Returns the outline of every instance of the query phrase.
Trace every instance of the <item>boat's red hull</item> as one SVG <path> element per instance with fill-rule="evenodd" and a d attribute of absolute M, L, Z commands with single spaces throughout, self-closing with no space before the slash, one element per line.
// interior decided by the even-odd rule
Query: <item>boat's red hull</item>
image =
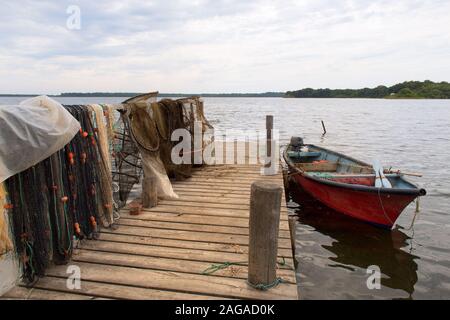
<path fill-rule="evenodd" d="M 392 228 L 395 222 L 406 206 L 412 202 L 417 196 L 408 194 L 396 194 L 382 193 L 374 191 L 365 191 L 349 188 L 345 188 L 320 182 L 316 179 L 311 179 L 299 173 L 292 176 L 296 183 L 300 185 L 306 192 L 327 206 L 343 214 L 377 225 Z"/>

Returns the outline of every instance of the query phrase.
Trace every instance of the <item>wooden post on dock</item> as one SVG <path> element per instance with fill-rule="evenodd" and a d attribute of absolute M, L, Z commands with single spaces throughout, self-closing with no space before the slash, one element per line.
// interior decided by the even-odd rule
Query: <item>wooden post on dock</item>
<path fill-rule="evenodd" d="M 273 125 L 274 119 L 272 115 L 267 115 L 266 118 L 266 161 L 264 167 L 261 171 L 263 175 L 272 175 L 276 174 L 276 168 L 274 168 L 273 157 L 274 159 L 273 154 L 277 150 L 272 150 L 273 140 Z"/>
<path fill-rule="evenodd" d="M 157 195 L 156 178 L 154 177 L 144 177 L 142 185 L 142 204 L 144 208 L 151 208 L 156 206 L 158 200 Z"/>
<path fill-rule="evenodd" d="M 278 240 L 280 213 L 282 194 L 282 187 L 269 182 L 258 181 L 251 184 L 249 234 L 249 245 L 248 282 L 255 287 L 268 286 L 274 283 L 277 279 L 276 272 Z"/>
<path fill-rule="evenodd" d="M 273 116 L 271 115 L 267 115 L 266 118 L 266 155 L 267 159 L 271 159 L 272 155 L 272 141 L 273 121 Z M 265 167 L 269 167 L 271 166 L 271 162 L 269 162 L 265 164 Z"/>

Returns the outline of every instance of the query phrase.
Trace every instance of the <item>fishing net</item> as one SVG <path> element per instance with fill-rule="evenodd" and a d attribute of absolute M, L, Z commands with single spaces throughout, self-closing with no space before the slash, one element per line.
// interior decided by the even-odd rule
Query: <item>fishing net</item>
<path fill-rule="evenodd" d="M 189 98 L 176 100 L 166 99 L 156 102 L 154 96 L 150 94 L 130 99 L 124 102 L 124 121 L 128 124 L 132 140 L 137 144 L 142 160 L 142 165 L 145 176 L 152 176 L 157 179 L 158 198 L 176 198 L 177 196 L 173 191 L 169 178 L 173 178 L 177 180 L 183 180 L 191 176 L 191 172 L 196 154 L 200 159 L 197 165 L 202 165 L 202 152 L 207 143 L 202 138 L 205 131 L 212 128 L 204 116 L 202 101 L 198 98 Z M 172 150 L 179 141 L 171 141 L 172 133 L 178 129 L 187 130 L 190 134 L 190 150 L 183 150 L 179 156 L 183 157 L 183 152 L 189 152 L 190 163 L 175 163 L 172 159 Z M 198 147 L 194 142 L 194 133 L 200 134 L 201 142 Z M 196 133 L 195 124 L 200 124 L 200 130 Z"/>
<path fill-rule="evenodd" d="M 126 121 L 128 121 L 132 138 L 139 150 L 141 155 L 143 171 L 145 177 L 154 177 L 156 182 L 156 187 L 159 199 L 167 199 L 178 198 L 178 197 L 173 190 L 171 183 L 167 175 L 164 164 L 160 156 L 160 138 L 158 134 L 155 121 L 151 116 L 150 106 L 147 103 L 135 102 L 125 104 L 126 112 Z"/>
<path fill-rule="evenodd" d="M 45 271 L 52 257 L 53 251 L 53 246 L 51 224 L 51 220 L 49 212 L 49 195 L 47 185 L 45 179 L 45 166 L 43 162 L 6 180 L 5 184 L 8 190 L 11 209 L 11 225 L 13 230 L 16 252 L 22 267 L 23 278 L 26 283 L 32 283 L 36 280 L 36 276 L 43 276 Z"/>
<path fill-rule="evenodd" d="M 213 140 L 213 127 L 208 121 L 205 116 L 204 111 L 204 105 L 202 100 L 198 97 L 192 97 L 188 98 L 178 99 L 177 101 L 182 108 L 183 112 L 183 116 L 185 120 L 186 127 L 190 132 L 194 140 L 195 126 L 200 125 L 201 143 L 198 147 L 192 139 L 192 156 L 191 160 L 194 166 L 198 167 L 204 165 L 203 160 L 199 163 L 195 162 L 195 158 L 202 159 L 203 152 L 207 145 L 211 144 Z M 210 136 L 209 140 L 205 134 L 209 129 Z"/>
<path fill-rule="evenodd" d="M 193 166 L 198 166 L 203 164 L 202 157 L 202 153 L 208 142 L 203 140 L 203 134 L 209 129 L 213 129 L 204 115 L 203 108 L 203 102 L 197 97 L 178 99 L 179 100 L 164 99 L 157 103 L 152 105 L 153 117 L 156 123 L 160 140 L 160 156 L 169 177 L 178 180 L 183 180 L 191 176 L 191 171 Z M 178 129 L 186 129 L 190 134 L 191 139 L 190 144 L 190 163 L 178 164 L 173 163 L 172 158 L 172 151 L 175 145 L 179 143 L 178 141 L 171 141 L 171 134 Z M 202 143 L 199 147 L 195 143 L 195 134 L 200 134 Z M 200 124 L 199 130 L 196 133 L 195 124 Z M 194 160 L 197 156 L 200 162 Z M 181 158 L 184 155 L 180 154 Z"/>
<path fill-rule="evenodd" d="M 138 148 L 132 139 L 129 125 L 124 112 L 118 112 L 111 106 L 103 106 L 108 110 L 109 116 L 108 125 L 112 135 L 110 148 L 112 156 L 112 178 L 114 189 L 114 201 L 118 208 L 124 207 L 134 186 L 138 184 L 143 173 L 140 153 Z M 120 114 L 116 117 L 111 116 L 115 113 Z"/>
<path fill-rule="evenodd" d="M 190 123 L 185 116 L 182 104 L 175 100 L 165 99 L 152 105 L 152 109 L 157 128 L 160 139 L 160 157 L 165 167 L 168 176 L 177 180 L 183 180 L 191 176 L 191 164 L 174 164 L 172 160 L 172 149 L 178 142 L 171 141 L 171 135 L 175 129 L 188 129 L 190 132 Z"/>
<path fill-rule="evenodd" d="M 103 111 L 97 107 L 73 105 L 64 107 L 81 125 L 80 130 L 68 144 L 45 160 L 26 170 L 9 178 L 5 183 L 10 201 L 7 206 L 10 211 L 10 221 L 13 231 L 16 250 L 22 269 L 23 280 L 30 285 L 39 277 L 43 275 L 50 262 L 58 264 L 67 263 L 72 254 L 74 239 L 97 238 L 99 230 L 98 221 L 103 226 L 109 226 L 113 223 L 111 177 L 109 170 L 109 159 L 102 148 L 107 147 L 104 141 L 98 142 L 107 135 L 107 131 L 101 124 Z"/>
<path fill-rule="evenodd" d="M 178 179 L 190 177 L 192 164 L 177 165 L 172 162 L 171 151 L 176 142 L 171 141 L 172 132 L 177 129 L 186 129 L 194 136 L 195 122 L 201 123 L 201 134 L 211 127 L 204 116 L 202 101 L 197 98 L 174 100 L 166 99 L 156 103 L 156 94 L 148 94 L 129 99 L 121 107 L 109 105 L 69 105 L 63 106 L 67 115 L 71 115 L 79 130 L 69 142 L 44 160 L 8 178 L 4 183 L 7 193 L 0 187 L 0 203 L 8 212 L 16 251 L 22 270 L 23 281 L 31 285 L 38 277 L 43 276 L 50 263 L 63 264 L 71 258 L 75 239 L 96 239 L 101 228 L 113 225 L 116 217 L 113 210 L 124 207 L 135 185 L 139 183 L 142 175 L 156 177 L 158 182 L 157 188 L 159 198 L 176 198 L 168 176 Z M 3 210 L 0 214 L 0 254 L 13 248 L 8 236 Z M 199 149 L 193 152 L 201 152 L 205 145 L 204 140 Z"/>
<path fill-rule="evenodd" d="M 0 183 L 0 260 L 2 256 L 14 249 L 13 248 L 12 242 L 10 238 L 8 226 L 5 206 L 7 205 L 6 192 L 5 188 L 3 183 Z"/>

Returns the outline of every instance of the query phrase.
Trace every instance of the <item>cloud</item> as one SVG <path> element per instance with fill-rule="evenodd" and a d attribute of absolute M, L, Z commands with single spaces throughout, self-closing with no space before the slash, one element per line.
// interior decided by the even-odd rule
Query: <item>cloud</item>
<path fill-rule="evenodd" d="M 155 89 L 167 92 L 252 92 L 279 90 L 283 91 L 305 87 L 358 87 L 392 83 L 412 79 L 448 80 L 450 47 L 448 28 L 449 1 L 384 0 L 336 1 L 327 0 L 305 1 L 242 1 L 232 0 L 210 1 L 91 1 L 0 1 L 4 13 L 0 25 L 0 92 L 55 93 L 66 91 L 143 91 Z M 78 5 L 81 10 L 81 30 L 69 30 L 66 26 L 68 5 Z"/>

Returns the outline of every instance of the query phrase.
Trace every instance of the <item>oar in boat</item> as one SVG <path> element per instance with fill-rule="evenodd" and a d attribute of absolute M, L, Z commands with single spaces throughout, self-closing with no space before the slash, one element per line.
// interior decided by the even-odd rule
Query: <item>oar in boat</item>
<path fill-rule="evenodd" d="M 384 174 L 384 170 L 379 160 L 375 159 L 374 161 L 373 159 L 373 170 L 374 168 L 376 178 L 375 179 L 375 187 L 380 188 L 392 188 L 391 184 Z"/>

